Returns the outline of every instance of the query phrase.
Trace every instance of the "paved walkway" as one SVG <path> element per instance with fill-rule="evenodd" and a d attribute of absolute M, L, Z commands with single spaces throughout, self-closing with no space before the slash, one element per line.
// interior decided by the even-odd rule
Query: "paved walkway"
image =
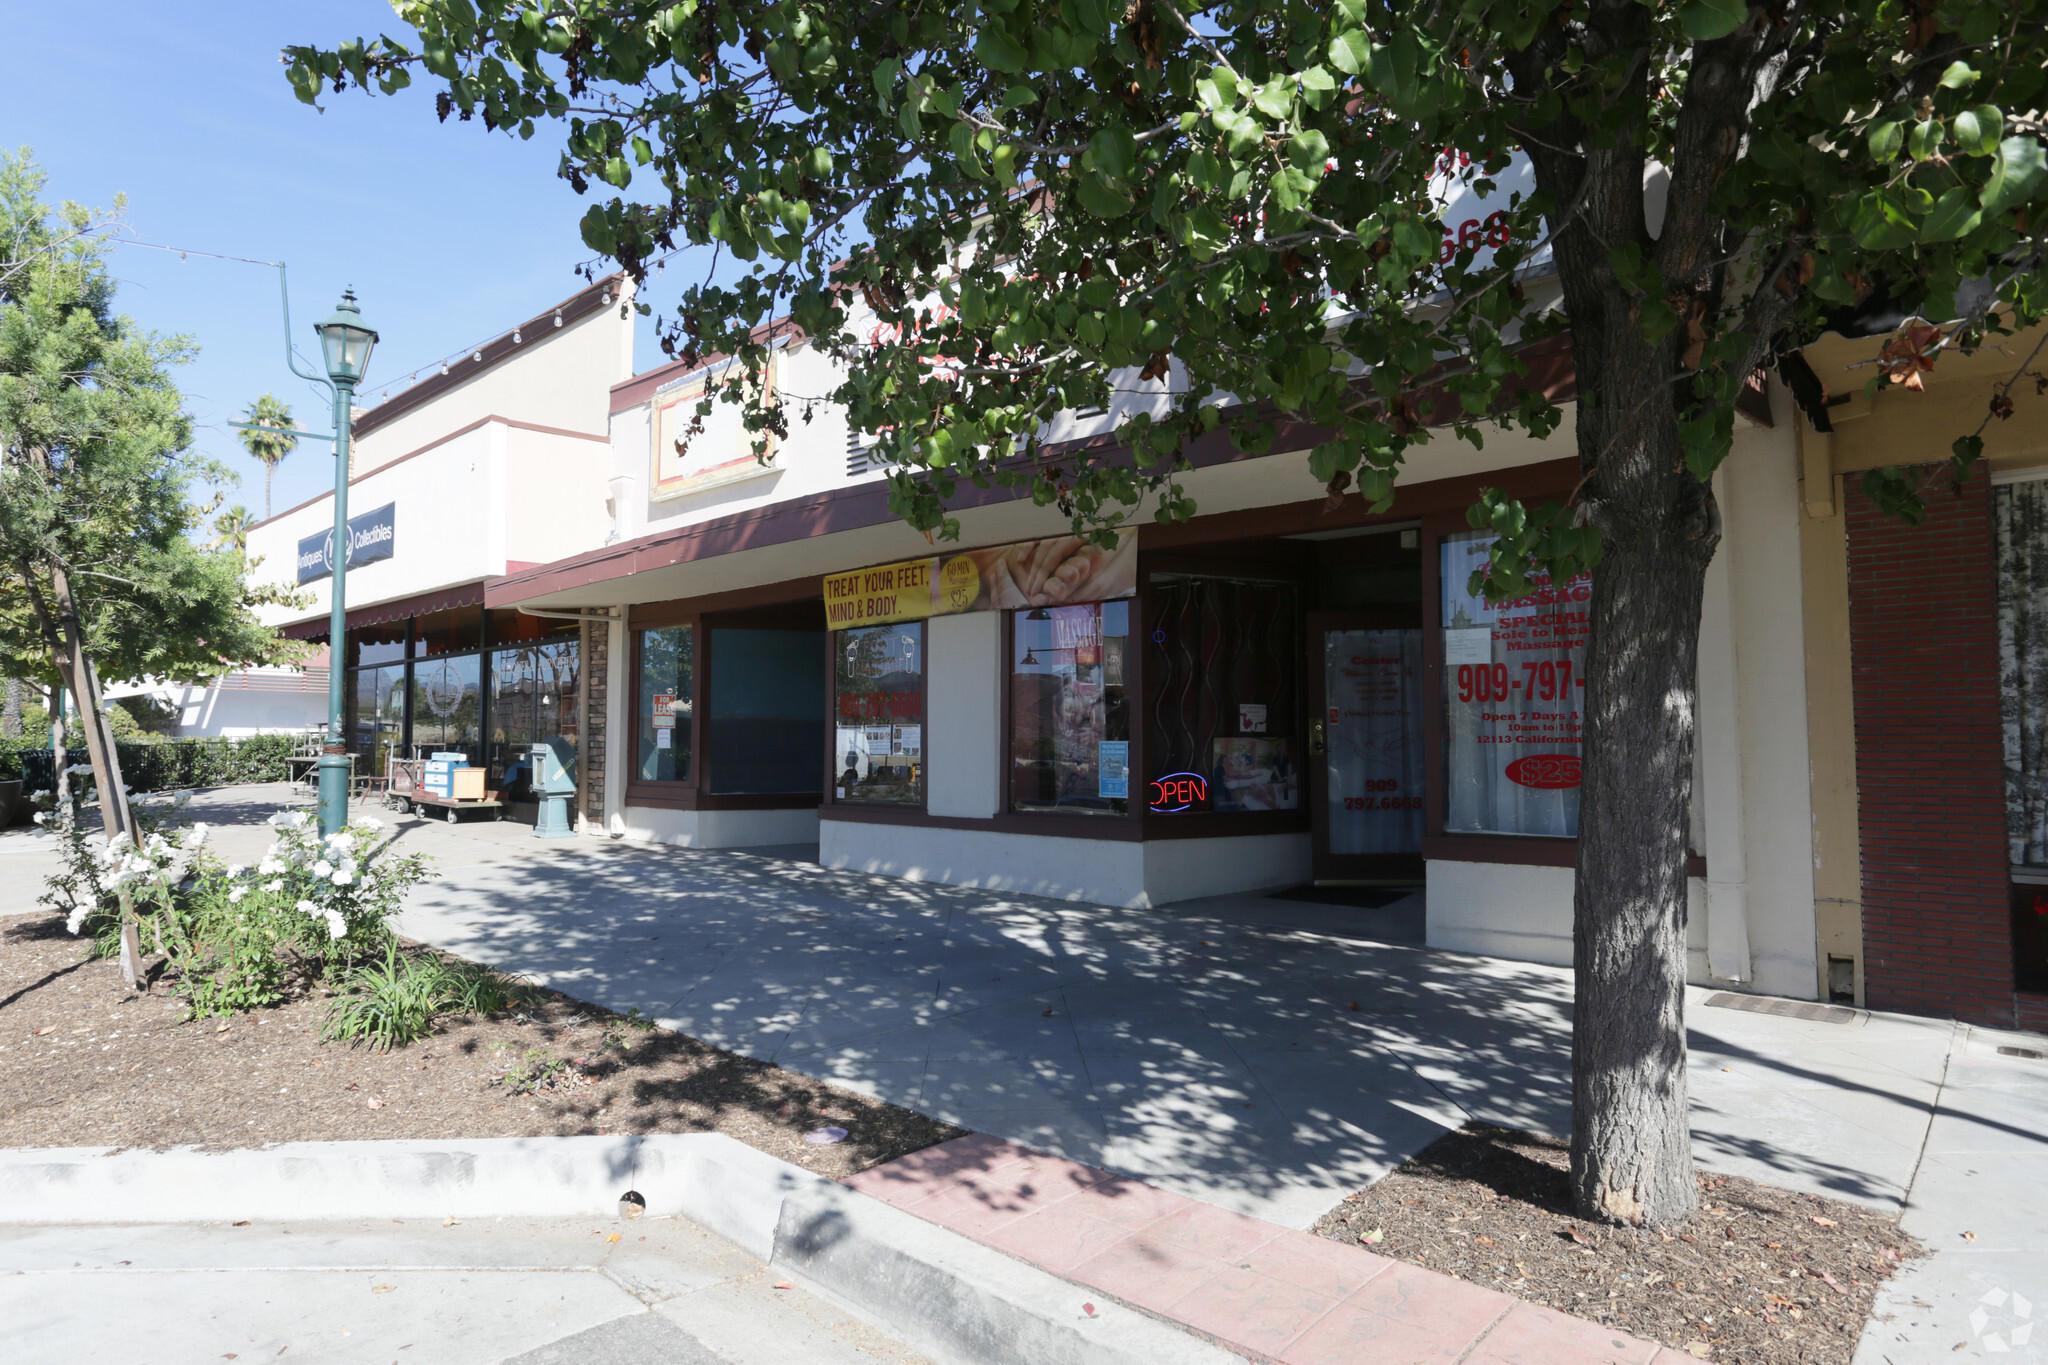
<path fill-rule="evenodd" d="M 1563 1136 L 1569 1123 L 1569 972 L 1419 948 L 1419 901 L 1370 912 L 1263 897 L 1226 897 L 1153 911 L 1113 909 L 836 872 L 784 855 L 645 848 L 588 840 L 538 841 L 518 827 L 396 821 L 389 834 L 441 860 L 444 875 L 416 895 L 403 924 L 408 933 L 618 1010 L 636 1006 L 678 1030 L 955 1121 L 973 1130 L 1294 1230 L 1469 1117 Z M 1726 1009 L 1693 990 L 1688 1011 L 1696 1154 L 1704 1166 L 1896 1211 L 1938 1253 L 1894 1282 L 1858 1358 L 1865 1365 L 1954 1358 L 1988 1332 L 2013 1345 L 2018 1302 L 2048 1304 L 2048 1060 L 2048 1042 L 1915 1018 L 1833 1010 L 1822 1020 Z M 38 853 L 15 833 L 0 838 L 0 909 L 32 905 Z M 261 819 L 269 795 L 246 790 L 202 796 L 196 817 Z M 261 853 L 262 830 L 218 834 Z"/>

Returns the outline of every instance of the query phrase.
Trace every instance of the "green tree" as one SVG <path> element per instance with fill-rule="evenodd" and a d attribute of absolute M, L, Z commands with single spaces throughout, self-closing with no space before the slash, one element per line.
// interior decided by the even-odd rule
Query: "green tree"
<path fill-rule="evenodd" d="M 191 355 L 189 341 L 146 333 L 112 311 L 113 284 L 96 224 L 108 221 L 68 201 L 53 211 L 40 198 L 46 178 L 25 152 L 0 155 L 0 502 L 0 672 L 64 686 L 75 701 L 110 837 L 133 831 L 101 686 L 102 679 L 202 682 L 249 663 L 291 662 L 303 649 L 256 621 L 252 607 L 289 598 L 282 590 L 246 587 L 244 556 L 237 550 L 203 551 L 192 537 L 211 508 L 192 499 L 194 485 L 233 477 L 189 450 L 191 426 L 170 369 Z M 134 985 L 139 964 L 132 915 L 124 915 L 123 971 Z"/>
<path fill-rule="evenodd" d="M 1307 430 L 1314 476 L 1386 507 L 1406 449 L 1447 435 L 1480 443 L 1495 424 L 1551 434 L 1564 414 L 1519 379 L 1526 347 L 1567 332 L 1578 385 L 1573 438 L 1584 479 L 1566 503 L 1532 507 L 1490 492 L 1472 515 L 1499 538 L 1479 585 L 1498 598 L 1595 566 L 1575 908 L 1574 1192 L 1586 1215 L 1658 1226 L 1693 1209 L 1682 1011 L 1685 863 L 1700 600 L 1719 525 L 1709 479 L 1730 448 L 1737 390 L 1875 284 L 1945 326 L 1914 349 L 1966 348 L 2041 317 L 2042 93 L 2048 10 L 2040 0 L 1897 0 L 1749 5 L 1739 0 L 1479 0 L 1399 7 L 1384 0 L 1129 0 L 992 0 L 966 5 L 514 0 L 399 0 L 411 36 L 286 49 L 299 96 L 433 81 L 438 111 L 521 137 L 560 136 L 559 175 L 584 194 L 583 241 L 637 277 L 677 246 L 712 246 L 741 264 L 689 291 L 662 344 L 685 356 L 732 352 L 757 379 L 773 337 L 749 331 L 779 311 L 846 362 L 838 398 L 893 461 L 893 504 L 914 526 L 952 535 L 946 504 L 962 483 L 1019 483 L 1099 536 L 1149 506 L 1166 521 L 1195 510 L 1177 480 L 1189 444 L 1219 430 L 1252 453 Z M 1119 425 L 1120 447 L 1044 456 L 1039 433 L 1057 410 L 1106 405 L 1117 388 L 1163 396 Z M 1525 172 L 1527 190 L 1483 223 L 1442 221 L 1450 189 L 1491 193 Z M 757 383 L 726 386 L 763 437 L 787 422 Z M 1878 471 L 1871 491 L 1909 516 L 1920 494 L 1898 471 Z M 1952 450 L 1907 453 L 1965 473 L 1982 445 L 1963 432 Z M 901 344 L 859 345 L 848 323 L 863 304 Z"/>
<path fill-rule="evenodd" d="M 211 523 L 216 536 L 209 544 L 209 549 L 231 548 L 239 552 L 246 552 L 248 532 L 258 522 L 253 514 L 239 505 L 232 505 L 220 512 Z"/>
<path fill-rule="evenodd" d="M 273 429 L 266 431 L 242 430 L 237 434 L 248 453 L 263 464 L 265 473 L 265 520 L 272 515 L 271 491 L 276 467 L 296 447 L 299 437 L 290 434 L 293 417 L 290 406 L 269 392 L 247 405 L 244 416 L 247 423 Z"/>

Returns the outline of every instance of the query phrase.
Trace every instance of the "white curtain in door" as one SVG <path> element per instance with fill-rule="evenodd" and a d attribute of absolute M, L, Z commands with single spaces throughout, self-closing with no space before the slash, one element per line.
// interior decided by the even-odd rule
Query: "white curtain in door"
<path fill-rule="evenodd" d="M 1329 850 L 1332 855 L 1418 853 L 1421 847 L 1424 785 L 1420 698 L 1422 639 L 1420 629 L 1399 630 L 1331 630 L 1324 633 Z"/>

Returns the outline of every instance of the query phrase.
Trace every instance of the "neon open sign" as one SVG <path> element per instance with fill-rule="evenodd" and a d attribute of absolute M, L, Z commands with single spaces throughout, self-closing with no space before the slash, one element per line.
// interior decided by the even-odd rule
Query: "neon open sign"
<path fill-rule="evenodd" d="M 1181 813 L 1207 800 L 1207 781 L 1200 774 L 1181 772 L 1150 781 L 1151 797 L 1149 809 L 1154 813 Z"/>

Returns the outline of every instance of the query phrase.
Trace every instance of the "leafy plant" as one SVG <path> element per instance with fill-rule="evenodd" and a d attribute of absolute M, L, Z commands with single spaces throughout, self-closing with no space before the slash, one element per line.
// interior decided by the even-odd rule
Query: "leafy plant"
<path fill-rule="evenodd" d="M 517 1065 L 501 1079 L 500 1083 L 513 1094 L 535 1094 L 556 1084 L 569 1069 L 569 1063 L 543 1048 L 537 1046 L 528 1048 Z"/>
<path fill-rule="evenodd" d="M 345 994 L 333 1003 L 321 1033 L 323 1040 L 362 1043 L 383 1051 L 428 1037 L 441 1001 L 442 973 L 437 962 L 401 953 L 395 941 L 388 945 L 382 962 L 357 966 L 346 981 Z"/>
<path fill-rule="evenodd" d="M 440 989 L 441 1008 L 446 1012 L 483 1016 L 495 1015 L 530 1005 L 535 997 L 534 988 L 520 975 L 501 972 L 486 965 L 456 960 L 439 962 L 442 975 Z"/>

